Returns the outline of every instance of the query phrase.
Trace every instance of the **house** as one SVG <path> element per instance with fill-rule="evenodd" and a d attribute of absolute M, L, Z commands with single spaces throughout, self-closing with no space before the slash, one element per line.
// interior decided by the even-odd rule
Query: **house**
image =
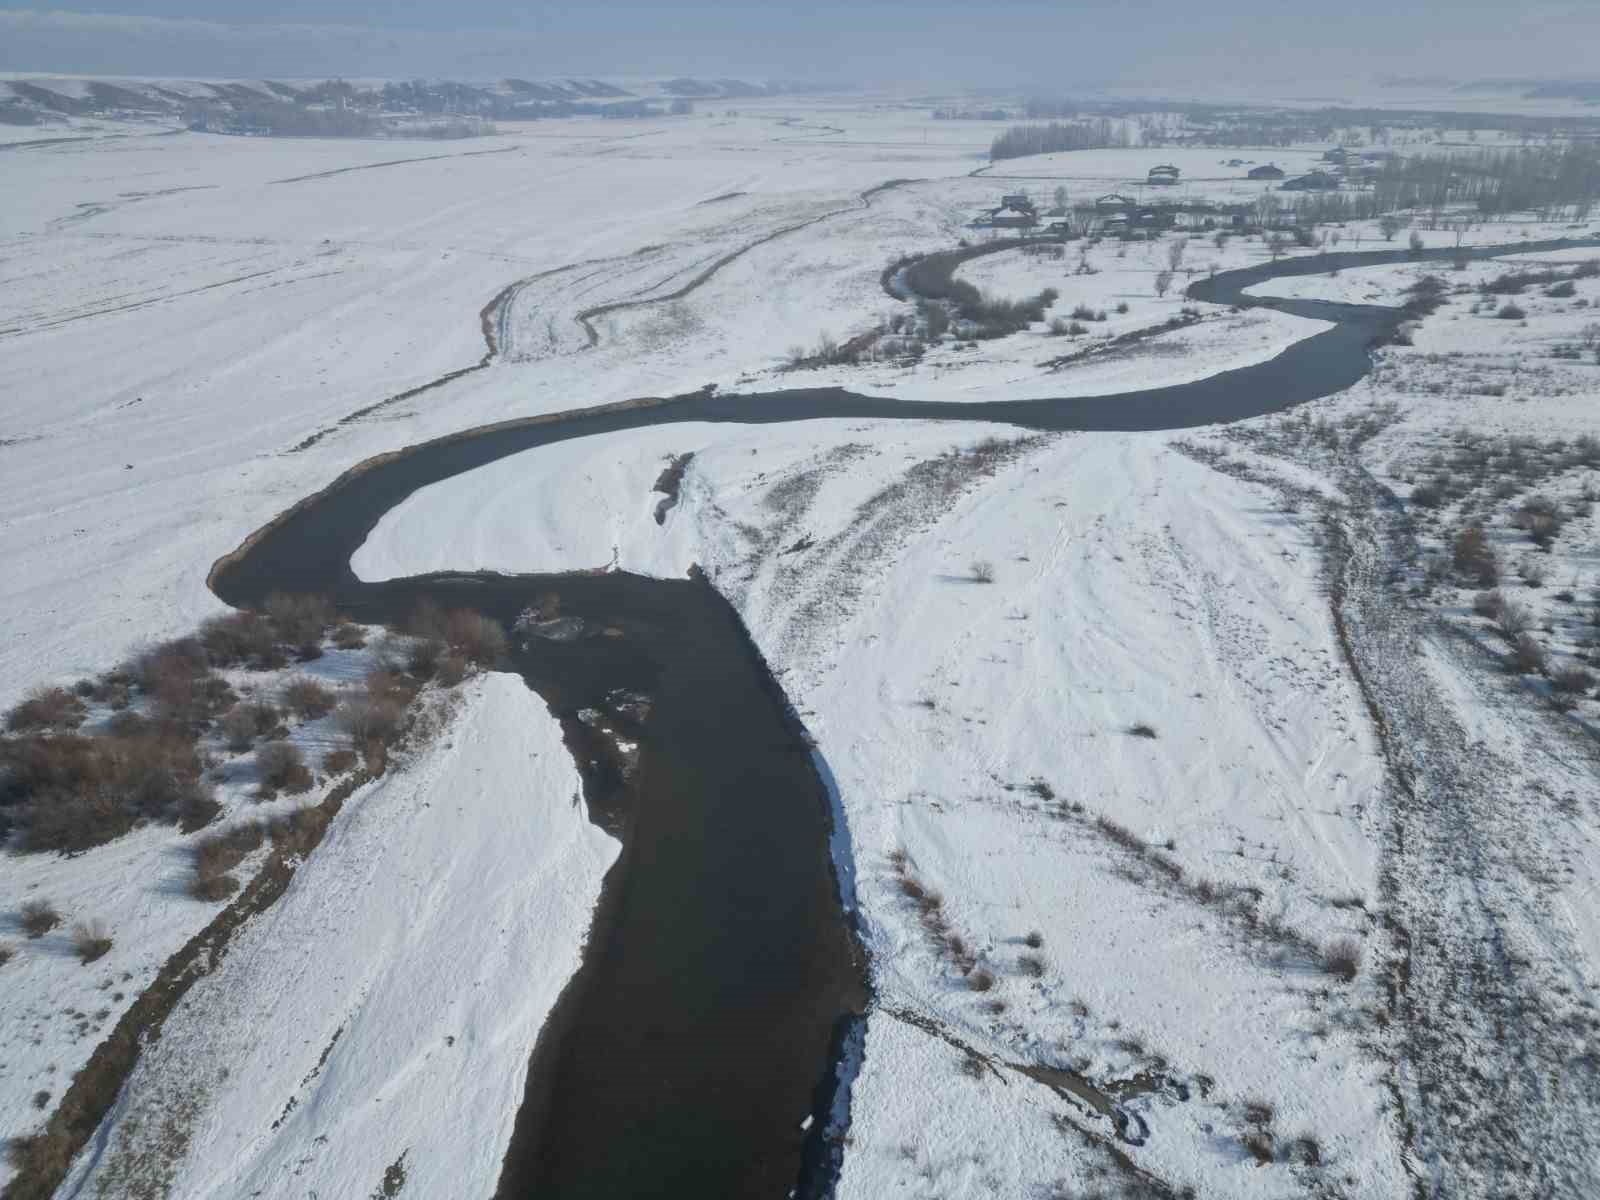
<path fill-rule="evenodd" d="M 1160 165 L 1150 168 L 1146 183 L 1151 186 L 1173 186 L 1179 182 L 1180 171 L 1178 167 L 1170 165 Z"/>
<path fill-rule="evenodd" d="M 1120 194 L 1112 193 L 1098 198 L 1094 203 L 1096 210 L 1102 213 L 1133 209 L 1137 207 L 1137 201 L 1130 197 Z"/>
<path fill-rule="evenodd" d="M 1281 186 L 1282 191 L 1318 191 L 1337 190 L 1339 186 L 1338 180 L 1328 173 L 1321 171 L 1313 171 L 1304 176 L 1285 181 Z"/>
<path fill-rule="evenodd" d="M 1248 173 L 1248 179 L 1253 180 L 1262 180 L 1267 181 L 1284 179 L 1286 172 L 1272 163 L 1251 169 Z"/>
<path fill-rule="evenodd" d="M 989 211 L 986 221 L 980 223 L 993 228 L 1009 228 L 1027 230 L 1036 227 L 1039 222 L 1038 213 L 1033 203 L 1025 193 L 1003 195 L 999 205 Z"/>

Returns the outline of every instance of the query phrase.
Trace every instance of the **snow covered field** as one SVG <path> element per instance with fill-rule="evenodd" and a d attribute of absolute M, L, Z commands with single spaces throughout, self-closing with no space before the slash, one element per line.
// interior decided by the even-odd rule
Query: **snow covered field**
<path fill-rule="evenodd" d="M 806 723 L 838 790 L 875 991 L 839 1194 L 1033 1197 L 1120 1185 L 1131 1169 L 1202 1197 L 1399 1196 L 1421 1179 L 1452 1194 L 1487 1194 L 1538 1152 L 1547 1195 L 1581 1196 L 1600 1105 L 1584 1055 L 1600 998 L 1593 698 L 1552 714 L 1540 680 L 1508 678 L 1470 587 L 1437 576 L 1421 598 L 1372 581 L 1420 585 L 1463 521 L 1484 516 L 1519 600 L 1558 666 L 1591 661 L 1596 519 L 1576 511 L 1600 473 L 1551 453 L 1535 480 L 1572 512 L 1549 552 L 1531 546 L 1491 479 L 1428 515 L 1409 505 L 1411 551 L 1376 498 L 1453 471 L 1461 434 L 1571 442 L 1599 426 L 1600 364 L 1552 357 L 1596 320 L 1597 280 L 1560 299 L 1529 291 L 1525 323 L 1470 309 L 1507 263 L 1435 272 L 1463 288 L 1359 387 L 1293 416 L 1194 434 L 1027 436 L 1003 425 L 814 421 L 779 426 L 677 425 L 546 446 L 419 491 L 384 517 L 352 564 L 369 581 L 437 570 L 625 569 L 670 577 L 699 563 L 733 602 Z M 904 363 L 783 370 L 791 346 L 852 336 L 898 310 L 878 276 L 900 254 L 949 247 L 1002 188 L 1109 192 L 1172 160 L 1198 196 L 1245 199 L 1255 190 L 1214 151 L 1118 151 L 1028 158 L 970 177 L 994 128 L 903 110 L 758 101 L 680 121 L 544 123 L 439 151 L 379 144 L 172 135 L 11 151 L 17 201 L 0 218 L 0 612 L 0 707 L 40 682 L 72 681 L 221 609 L 203 585 L 208 565 L 285 507 L 371 454 L 492 421 L 716 385 L 741 392 L 823 384 L 915 399 L 994 400 L 1135 390 L 1262 361 L 1325 326 L 1272 312 L 1196 305 L 1197 323 L 1053 369 L 1049 362 L 1181 314 L 1188 276 L 1262 261 L 1261 241 L 1191 239 L 1171 292 L 1153 293 L 1171 241 L 1040 259 L 1009 251 L 966 263 L 959 276 L 1004 297 L 1060 289 L 1052 315 L 1105 311 L 1074 337 L 1033 330 Z M 173 1170 L 171 1195 L 367 1195 L 397 1161 L 418 1196 L 488 1191 L 503 1153 L 533 1038 L 574 965 L 599 881 L 617 850 L 571 802 L 578 778 L 553 722 L 519 681 L 488 675 L 438 745 L 355 796 L 289 888 L 178 1009 L 118 1103 L 119 1124 L 74 1173 L 88 1195 Z M 118 915 L 113 955 L 86 968 L 53 943 L 0 966 L 0 1108 L 26 1131 L 126 1002 L 205 916 L 181 890 L 182 840 L 153 829 L 71 860 L 8 860 L 0 881 L 0 920 L 41 889 L 76 914 Z M 1260 293 L 1401 304 L 1417 267 L 1282 280 Z M 1384 605 L 1412 615 L 1384 678 L 1353 676 Z M 1515 987 L 1488 999 L 1446 984 L 1478 978 L 1477 946 L 1508 946 Z M 1429 783 L 1465 747 L 1488 748 L 1519 799 L 1496 808 L 1494 770 Z M 1396 774 L 1398 732 L 1425 729 L 1434 741 L 1408 805 Z M 652 483 L 669 457 L 693 452 L 677 502 L 658 524 Z M 135 1116 L 190 1113 L 172 1155 Z M 1473 231 L 1478 242 L 1568 233 L 1531 223 Z M 1304 149 L 1238 153 L 1298 170 L 1315 156 Z M 1491 1017 L 1534 1013 L 1517 1036 L 1496 1038 Z M 1548 1095 L 1523 1080 L 1560 1067 L 1566 1083 Z M 1358 959 L 1352 978 L 1329 966 L 1340 942 Z M 1536 553 L 1548 583 L 1513 582 Z"/>

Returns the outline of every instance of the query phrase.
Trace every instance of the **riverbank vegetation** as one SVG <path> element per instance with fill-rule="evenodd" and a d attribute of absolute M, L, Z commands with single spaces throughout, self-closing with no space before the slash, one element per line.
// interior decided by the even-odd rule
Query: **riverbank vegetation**
<path fill-rule="evenodd" d="M 426 600 L 375 649 L 351 651 L 371 659 L 363 686 L 335 689 L 301 672 L 332 649 L 367 645 L 325 597 L 272 595 L 261 611 L 244 610 L 209 619 L 195 634 L 157 644 L 94 679 L 36 689 L 4 717 L 5 736 L 0 738 L 0 842 L 22 853 L 78 853 L 115 839 L 148 822 L 176 824 L 184 833 L 199 830 L 220 816 L 217 782 L 253 777 L 257 801 L 308 793 L 334 760 L 347 767 L 359 758 L 373 771 L 407 730 L 408 712 L 426 684 L 453 688 L 476 669 L 493 666 L 506 652 L 506 635 L 495 621 L 468 610 L 447 611 Z M 319 722 L 336 728 L 345 742 L 310 763 L 295 733 Z"/>

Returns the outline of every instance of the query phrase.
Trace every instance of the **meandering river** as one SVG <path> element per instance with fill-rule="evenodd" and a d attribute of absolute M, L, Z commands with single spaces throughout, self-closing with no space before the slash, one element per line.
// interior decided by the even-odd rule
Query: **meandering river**
<path fill-rule="evenodd" d="M 354 576 L 349 560 L 384 514 L 417 489 L 535 446 L 677 422 L 777 423 L 832 418 L 1007 422 L 1037 430 L 1166 430 L 1216 424 L 1277 412 L 1351 387 L 1371 369 L 1370 350 L 1406 318 L 1399 309 L 1245 296 L 1244 289 L 1273 279 L 1384 264 L 1448 260 L 1463 251 L 1346 253 L 1284 260 L 1195 282 L 1188 296 L 1334 322 L 1271 360 L 1183 385 L 1099 397 L 970 403 L 920 402 L 814 389 L 754 395 L 702 394 L 499 424 L 401 450 L 363 463 L 265 528 L 213 567 L 211 587 L 233 606 L 260 606 L 272 591 L 325 593 L 363 622 L 398 621 L 424 596 L 448 607 L 469 606 L 510 625 L 524 608 L 557 595 L 566 639 L 523 637 L 510 662 L 562 719 L 585 780 L 590 816 L 621 836 L 625 849 L 605 881 L 583 963 L 532 1052 L 528 1084 L 498 1197 L 784 1197 L 802 1181 L 811 1193 L 827 1184 L 827 1119 L 842 1025 L 870 1002 L 865 964 L 836 886 L 828 845 L 833 811 L 801 726 L 731 606 L 706 582 L 629 575 L 445 575 L 367 584 Z M 1562 250 L 1594 241 L 1555 240 L 1469 250 L 1471 257 Z M 638 745 L 636 768 L 625 770 L 613 746 L 618 737 Z"/>

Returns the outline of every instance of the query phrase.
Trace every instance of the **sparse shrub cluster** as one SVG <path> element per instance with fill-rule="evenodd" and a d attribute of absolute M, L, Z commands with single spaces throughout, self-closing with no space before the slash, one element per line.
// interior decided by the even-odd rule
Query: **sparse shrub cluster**
<path fill-rule="evenodd" d="M 919 880 L 911 869 L 908 857 L 903 849 L 896 849 L 888 857 L 901 893 L 917 907 L 921 925 L 939 954 L 951 963 L 977 991 L 989 991 L 995 983 L 992 973 L 981 967 L 976 953 L 963 937 L 952 929 L 945 914 L 943 897 L 936 891 L 928 888 Z"/>
<path fill-rule="evenodd" d="M 175 723 L 132 718 L 104 736 L 86 737 L 78 734 L 32 735 L 0 741 L 0 818 L 21 828 L 20 849 L 26 852 L 80 852 L 122 835 L 142 820 L 173 820 L 195 829 L 210 819 L 218 809 L 205 782 L 192 731 Z"/>
<path fill-rule="evenodd" d="M 113 940 L 102 922 L 97 919 L 75 923 L 70 933 L 75 952 L 82 963 L 87 964 L 101 957 L 112 948 Z M 34 899 L 21 905 L 17 915 L 18 923 L 29 940 L 36 940 L 53 931 L 61 925 L 63 917 L 54 904 L 44 899 Z M 0 944 L 0 966 L 14 956 L 14 948 Z"/>

